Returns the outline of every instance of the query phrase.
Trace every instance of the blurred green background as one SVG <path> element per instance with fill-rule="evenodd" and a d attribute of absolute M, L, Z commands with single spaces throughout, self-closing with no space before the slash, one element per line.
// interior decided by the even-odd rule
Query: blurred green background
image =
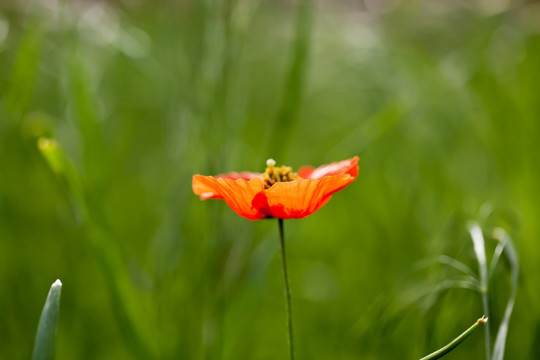
<path fill-rule="evenodd" d="M 286 359 L 288 351 L 277 220 L 248 221 L 234 214 L 222 201 L 200 201 L 191 191 L 192 174 L 213 174 L 235 170 L 263 171 L 267 157 L 295 168 L 305 164 L 318 165 L 360 155 L 360 177 L 308 219 L 285 221 L 298 359 L 416 359 L 446 344 L 484 313 L 479 292 L 463 288 L 459 272 L 437 261 L 442 254 L 458 259 L 477 272 L 478 266 L 466 226 L 473 219 L 483 227 L 489 255 L 496 244 L 490 232 L 500 226 L 512 236 L 521 262 L 517 299 L 508 334 L 506 359 L 540 359 L 540 320 L 540 4 L 535 1 L 487 0 L 455 1 L 322 1 L 248 0 L 166 1 L 120 0 L 114 1 L 2 0 L 0 10 L 0 359 L 29 359 L 41 309 L 51 283 L 58 277 L 64 282 L 57 341 L 57 359 Z M 490 322 L 493 339 L 502 318 L 510 290 L 509 262 L 501 259 L 490 284 Z M 447 359 L 485 359 L 484 336 L 478 330 Z M 42 140 L 41 148 L 53 163 L 52 168 L 37 148 L 42 137 L 56 139 L 59 148 Z"/>

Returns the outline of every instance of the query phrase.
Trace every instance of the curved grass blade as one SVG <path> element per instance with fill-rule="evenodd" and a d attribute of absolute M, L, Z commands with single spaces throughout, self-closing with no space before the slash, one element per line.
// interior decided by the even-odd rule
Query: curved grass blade
<path fill-rule="evenodd" d="M 513 310 L 517 290 L 519 267 L 519 263 L 516 250 L 510 237 L 504 230 L 499 228 L 495 230 L 494 235 L 503 245 L 504 252 L 510 264 L 511 270 L 511 292 L 505 311 L 503 319 L 499 327 L 496 338 L 494 347 L 492 360 L 502 360 L 504 356 L 506 339 L 511 315 Z"/>
<path fill-rule="evenodd" d="M 52 285 L 50 289 L 40 318 L 33 353 L 32 360 L 50 360 L 54 358 L 55 350 L 56 333 L 60 301 L 62 284 L 60 280 L 56 280 Z"/>
<path fill-rule="evenodd" d="M 456 348 L 460 344 L 480 325 L 485 325 L 488 319 L 484 315 L 479 319 L 471 326 L 456 338 L 448 344 L 442 348 L 420 359 L 421 360 L 427 360 L 438 359 L 444 356 Z"/>
<path fill-rule="evenodd" d="M 477 281 L 477 275 L 466 265 L 462 262 L 452 257 L 445 255 L 441 255 L 433 259 L 429 259 L 417 262 L 413 269 L 416 271 L 425 270 L 432 266 L 442 264 L 440 265 L 445 265 L 456 270 L 460 272 L 464 275 Z"/>
<path fill-rule="evenodd" d="M 474 273 L 469 267 L 462 262 L 456 259 L 446 255 L 441 255 L 438 259 L 439 263 L 447 265 L 465 274 L 474 279 L 476 279 L 476 275 Z"/>
<path fill-rule="evenodd" d="M 494 252 L 490 263 L 489 270 L 489 279 L 491 279 L 496 268 L 501 255 L 503 254 L 504 248 L 506 244 L 502 241 L 499 241 L 499 242 Z"/>
<path fill-rule="evenodd" d="M 479 265 L 480 283 L 480 291 L 482 295 L 483 308 L 486 316 L 489 317 L 488 290 L 488 269 L 486 256 L 484 236 L 480 227 L 477 222 L 471 222 L 469 225 L 469 230 L 473 243 L 474 251 Z M 485 325 L 485 333 L 486 359 L 491 360 L 491 337 L 489 325 Z"/>

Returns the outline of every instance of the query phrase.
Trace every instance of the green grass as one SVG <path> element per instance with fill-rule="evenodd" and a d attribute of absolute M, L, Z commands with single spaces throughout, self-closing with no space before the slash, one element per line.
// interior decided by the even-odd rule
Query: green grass
<path fill-rule="evenodd" d="M 62 285 L 60 280 L 56 280 L 51 286 L 39 322 L 32 356 L 32 360 L 49 360 L 54 359 L 55 353 L 56 335 Z"/>
<path fill-rule="evenodd" d="M 401 2 L 384 12 L 367 12 L 353 3 L 263 1 L 239 0 L 235 1 L 165 1 L 156 6 L 140 2 L 59 3 L 56 8 L 7 0 L 0 8 L 0 359 L 30 358 L 45 293 L 55 278 L 63 281 L 56 347 L 57 359 L 286 359 L 288 353 L 278 233 L 275 221 L 250 222 L 234 214 L 222 201 L 201 202 L 191 191 L 191 176 L 239 170 L 263 171 L 268 157 L 295 168 L 361 156 L 358 179 L 309 218 L 285 222 L 297 359 L 417 359 L 445 345 L 484 313 L 481 295 L 463 286 L 460 270 L 436 259 L 455 259 L 477 274 L 478 264 L 468 229 L 471 220 L 482 226 L 488 261 L 505 233 L 514 245 L 505 249 L 490 275 L 489 318 L 492 345 L 496 342 L 499 324 L 508 324 L 505 352 L 508 359 L 537 359 L 540 316 L 540 224 L 540 167 L 537 155 L 540 150 L 540 30 L 536 24 L 539 11 L 535 3 L 497 10 L 478 0 L 459 5 L 442 1 Z M 486 358 L 483 331 L 476 331 L 446 358 Z M 519 276 L 511 318 L 505 316 L 519 257 Z"/>

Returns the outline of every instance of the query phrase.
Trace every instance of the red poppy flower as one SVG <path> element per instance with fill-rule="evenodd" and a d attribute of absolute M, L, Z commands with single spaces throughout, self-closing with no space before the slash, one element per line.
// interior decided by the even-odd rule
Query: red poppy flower
<path fill-rule="evenodd" d="M 274 160 L 268 160 L 265 173 L 236 172 L 212 176 L 193 175 L 192 185 L 194 193 L 204 200 L 212 198 L 217 199 L 223 199 L 234 212 L 248 219 L 253 220 L 264 218 L 277 218 L 281 219 L 302 218 L 312 214 L 329 201 L 332 194 L 344 188 L 355 179 L 359 171 L 357 163 L 359 159 L 356 156 L 350 159 L 321 166 L 317 168 L 303 167 L 295 174 L 287 167 L 275 167 Z"/>

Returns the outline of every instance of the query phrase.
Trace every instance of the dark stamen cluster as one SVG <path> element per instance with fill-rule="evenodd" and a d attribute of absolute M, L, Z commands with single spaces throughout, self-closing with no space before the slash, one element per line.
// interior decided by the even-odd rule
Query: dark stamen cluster
<path fill-rule="evenodd" d="M 295 180 L 297 177 L 296 173 L 292 172 L 292 168 L 287 166 L 275 167 L 275 161 L 270 158 L 267 162 L 267 167 L 263 175 L 263 179 L 264 185 L 266 189 L 270 188 L 273 185 L 278 182 L 287 182 Z"/>

